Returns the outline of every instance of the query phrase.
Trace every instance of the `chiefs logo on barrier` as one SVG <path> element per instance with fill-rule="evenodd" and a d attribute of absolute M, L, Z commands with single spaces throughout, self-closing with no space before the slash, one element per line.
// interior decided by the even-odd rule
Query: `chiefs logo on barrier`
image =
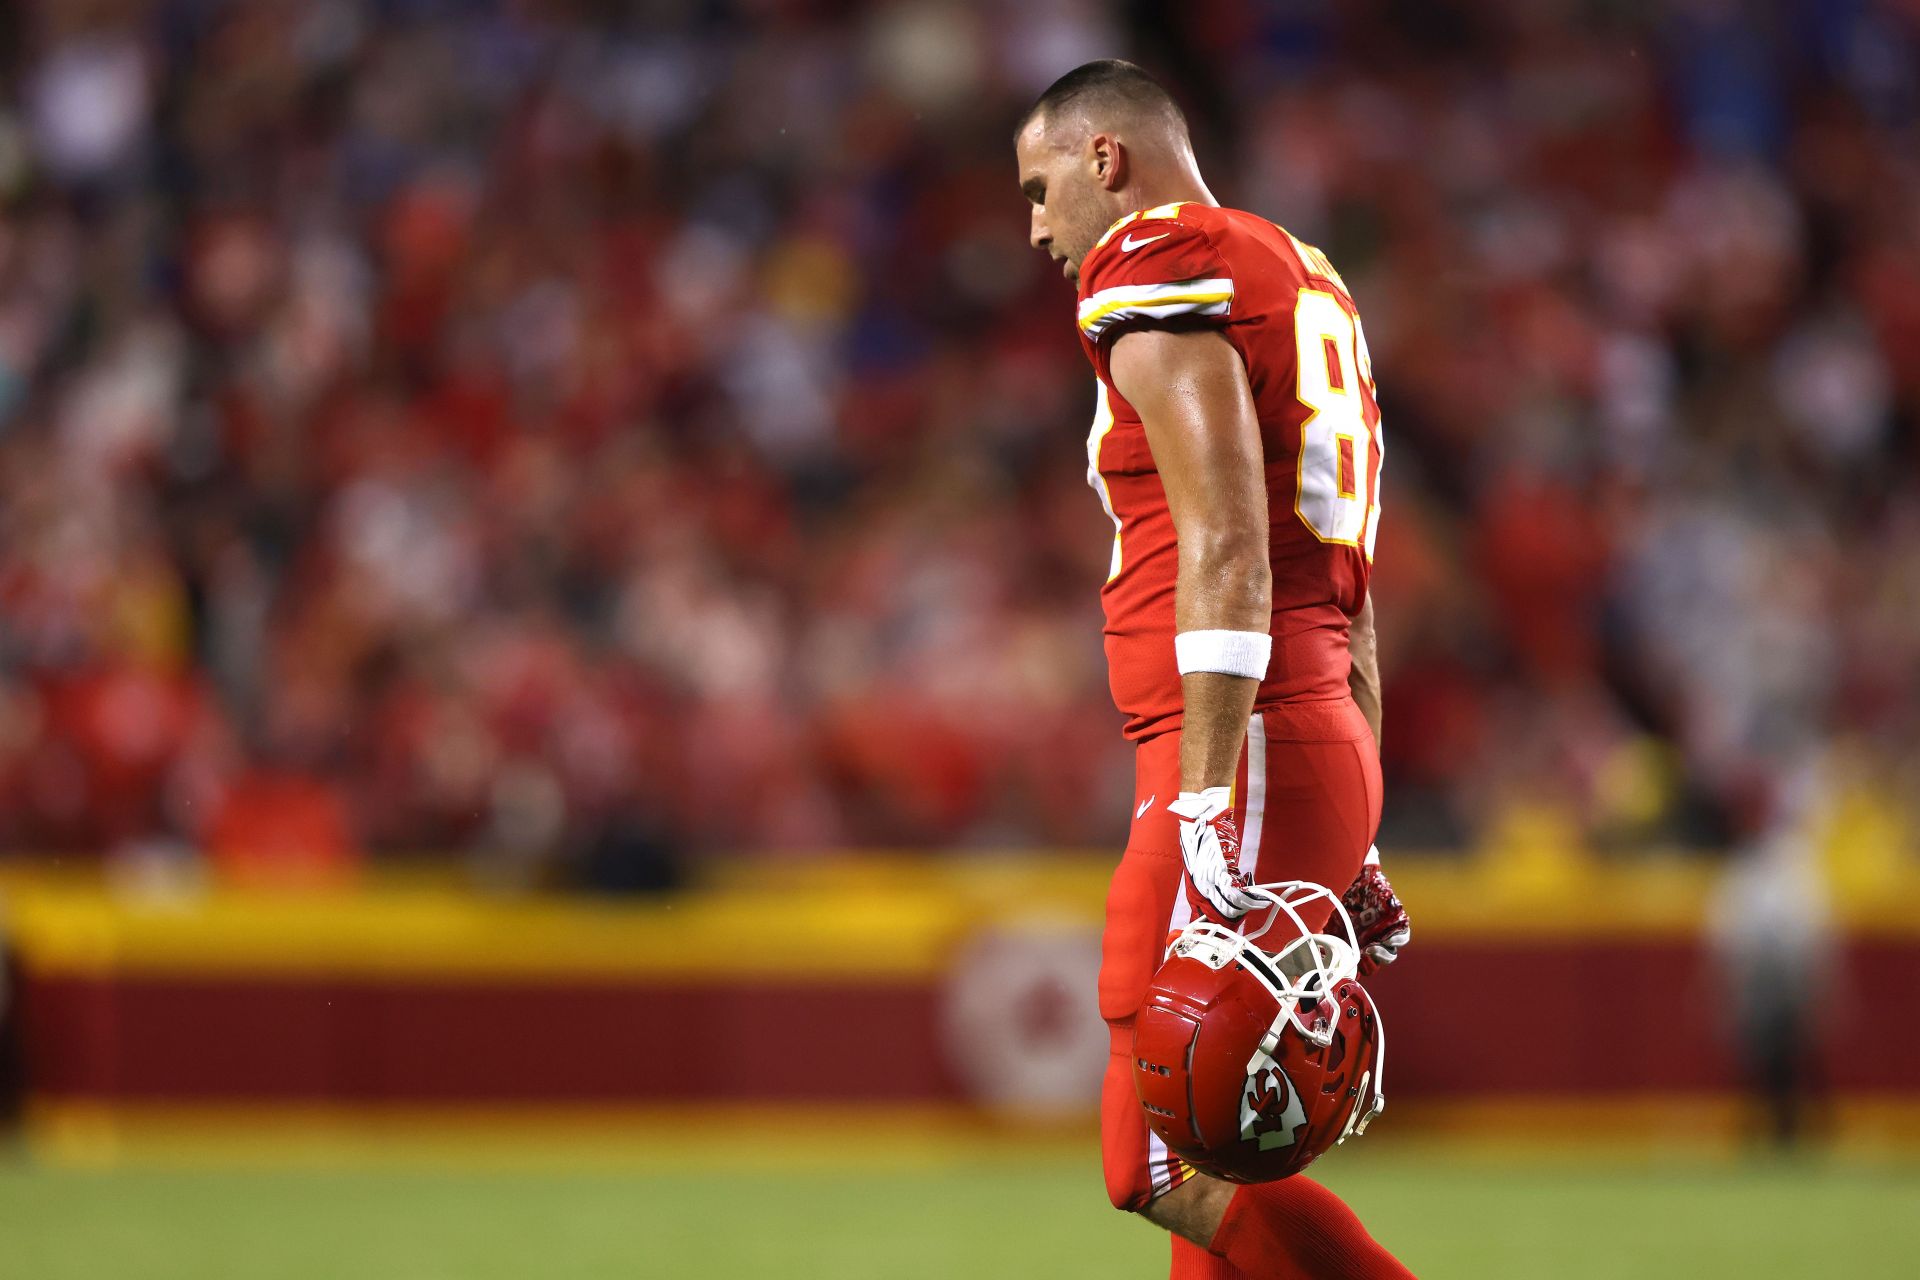
<path fill-rule="evenodd" d="M 1100 928 L 1084 918 L 1035 912 L 997 920 L 968 938 L 952 961 L 943 1012 L 945 1049 L 958 1077 L 979 1102 L 1019 1118 L 1043 1120 L 1083 1115 L 1090 1100 L 1098 1097 L 1109 1052 L 1109 1033 L 1094 1001 L 1101 957 Z"/>
<path fill-rule="evenodd" d="M 1292 1145 L 1296 1140 L 1298 1132 L 1307 1122 L 1300 1099 L 1287 1077 L 1269 1055 L 1258 1053 L 1248 1066 L 1246 1087 L 1242 1098 L 1240 1129 L 1242 1140 L 1257 1140 L 1261 1151 Z"/>

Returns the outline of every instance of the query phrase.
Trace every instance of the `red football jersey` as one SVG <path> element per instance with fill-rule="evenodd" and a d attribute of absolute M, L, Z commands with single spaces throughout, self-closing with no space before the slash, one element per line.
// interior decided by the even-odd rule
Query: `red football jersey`
<path fill-rule="evenodd" d="M 1370 361 L 1355 304 L 1326 256 L 1273 223 L 1242 211 L 1181 202 L 1136 212 L 1111 227 L 1081 264 L 1077 323 L 1099 384 L 1096 416 L 1088 442 L 1089 479 L 1116 527 L 1110 570 L 1102 595 L 1111 689 L 1133 740 L 1178 728 L 1184 701 L 1174 651 L 1177 553 L 1174 526 L 1139 414 L 1113 388 L 1108 363 L 1113 339 L 1133 326 L 1216 327 L 1237 349 L 1247 369 L 1264 445 L 1273 579 L 1272 659 L 1255 706 L 1347 697 L 1349 622 L 1366 601 L 1379 508 L 1378 483 L 1383 447 Z"/>

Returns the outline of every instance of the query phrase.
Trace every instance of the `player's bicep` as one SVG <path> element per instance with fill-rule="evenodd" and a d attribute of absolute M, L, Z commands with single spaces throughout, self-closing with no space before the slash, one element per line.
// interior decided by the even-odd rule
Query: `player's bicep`
<path fill-rule="evenodd" d="M 1183 541 L 1200 534 L 1211 541 L 1244 542 L 1264 554 L 1267 542 L 1266 494 L 1262 442 L 1247 372 L 1237 349 L 1217 331 L 1148 328 L 1128 331 L 1113 341 L 1108 366 L 1115 389 L 1139 412 L 1176 528 Z"/>

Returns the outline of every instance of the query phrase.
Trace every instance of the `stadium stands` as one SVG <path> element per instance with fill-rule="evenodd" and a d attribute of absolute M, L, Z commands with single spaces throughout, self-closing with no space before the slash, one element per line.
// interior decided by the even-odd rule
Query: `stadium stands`
<path fill-rule="evenodd" d="M 1103 688 L 1095 591 L 1108 555 L 1105 519 L 1081 482 L 1091 391 L 1059 279 L 1025 244 L 1006 127 L 1040 84 L 1081 58 L 1127 49 L 1164 71 L 1189 102 L 1222 198 L 1267 213 L 1331 253 L 1361 301 L 1383 389 L 1389 456 L 1379 575 L 1390 796 L 1383 844 L 1470 847 L 1542 813 L 1585 844 L 1724 843 L 1819 795 L 1838 763 L 1875 813 L 1920 791 L 1920 96 L 1912 10 L 1874 3 L 1667 7 L 1398 4 L 1171 6 L 1132 30 L 1091 3 L 768 7 L 750 24 L 723 6 L 476 6 L 281 3 L 9 6 L 0 51 L 0 849 L 71 850 L 247 847 L 465 853 L 503 883 L 653 884 L 712 850 L 1116 843 L 1125 826 L 1127 753 Z"/>

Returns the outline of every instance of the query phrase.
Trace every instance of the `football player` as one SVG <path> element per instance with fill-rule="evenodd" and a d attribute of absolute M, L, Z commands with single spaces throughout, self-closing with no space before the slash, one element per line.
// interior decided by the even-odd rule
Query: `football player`
<path fill-rule="evenodd" d="M 1325 255 L 1264 218 L 1219 206 L 1200 175 L 1183 116 L 1165 90 L 1132 63 L 1101 60 L 1066 74 L 1040 97 L 1016 133 L 1019 182 L 1031 206 L 1030 240 L 1078 283 L 1078 332 L 1097 377 L 1097 410 L 1087 445 L 1090 482 L 1115 529 L 1103 598 L 1111 689 L 1137 747 L 1135 811 L 1128 844 L 1110 886 L 1098 998 L 1113 1039 L 1102 1101 L 1103 1162 L 1111 1200 L 1172 1232 L 1174 1277 L 1384 1277 L 1409 1275 L 1332 1192 L 1303 1176 L 1239 1187 L 1192 1170 L 1149 1131 L 1127 1060 L 1134 1016 L 1172 935 L 1200 912 L 1229 921 L 1254 905 L 1249 883 L 1290 879 L 1344 886 L 1369 964 L 1386 961 L 1406 938 L 1406 916 L 1368 857 L 1380 814 L 1379 691 L 1368 585 L 1378 517 L 1382 438 L 1368 350 L 1353 299 Z"/>

